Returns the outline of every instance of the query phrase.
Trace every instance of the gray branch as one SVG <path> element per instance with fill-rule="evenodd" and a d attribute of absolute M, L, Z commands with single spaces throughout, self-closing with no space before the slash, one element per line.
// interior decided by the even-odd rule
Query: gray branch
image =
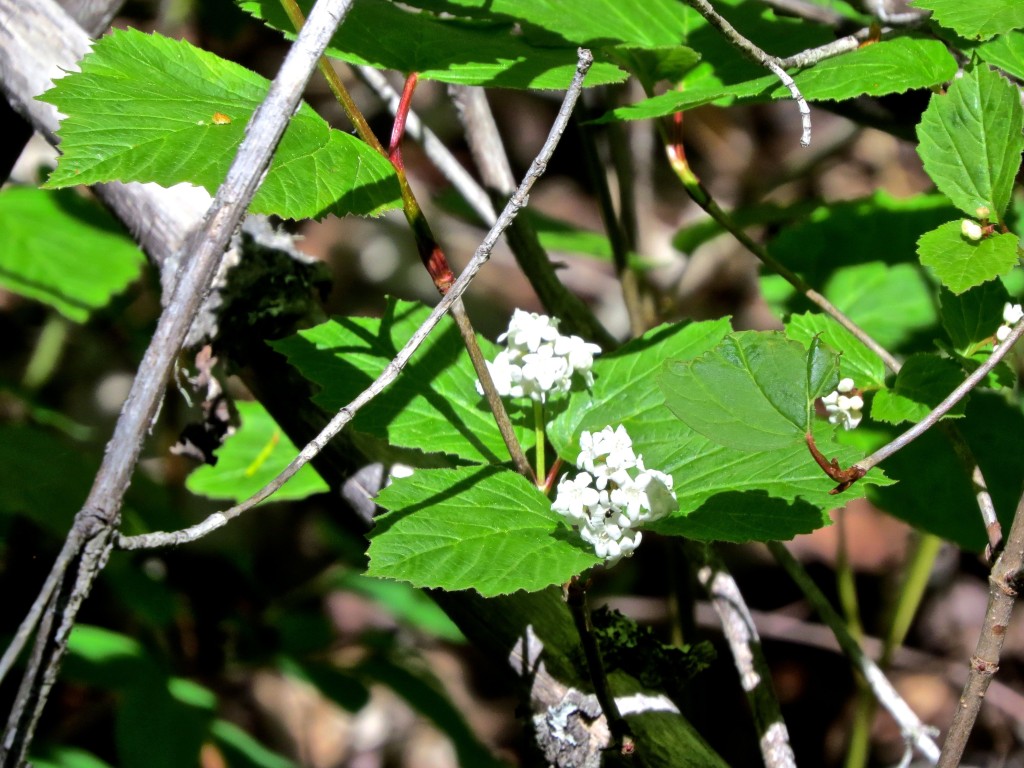
<path fill-rule="evenodd" d="M 35 644 L 7 724 L 0 753 L 0 766 L 19 766 L 23 761 L 56 675 L 78 610 L 108 558 L 120 519 L 120 509 L 145 437 L 156 415 L 174 363 L 224 253 L 264 175 L 288 121 L 298 105 L 303 89 L 334 31 L 351 5 L 351 0 L 320 0 L 285 60 L 266 98 L 253 115 L 230 169 L 199 229 L 188 240 L 184 250 L 189 253 L 129 392 L 90 493 L 76 519 L 50 575 L 54 582 L 53 596 L 36 635 Z M 24 10 L 6 2 L 0 8 L 4 31 L 9 32 L 17 15 Z M 54 19 L 64 12 L 53 5 L 46 10 Z M 0 72 L 6 83 L 8 72 L 6 65 Z M 47 47 L 49 40 L 37 43 Z"/>

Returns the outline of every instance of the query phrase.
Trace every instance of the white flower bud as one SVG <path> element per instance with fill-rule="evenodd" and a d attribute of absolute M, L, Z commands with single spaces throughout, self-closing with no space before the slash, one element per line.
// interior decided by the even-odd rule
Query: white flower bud
<path fill-rule="evenodd" d="M 983 235 L 983 229 L 978 223 L 970 219 L 963 219 L 961 223 L 961 234 L 967 239 L 973 241 L 978 241 L 982 239 Z"/>

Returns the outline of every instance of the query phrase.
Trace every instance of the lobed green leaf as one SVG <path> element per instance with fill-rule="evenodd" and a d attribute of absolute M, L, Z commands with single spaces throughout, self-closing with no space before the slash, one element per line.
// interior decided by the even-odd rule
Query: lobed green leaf
<path fill-rule="evenodd" d="M 573 78 L 577 64 L 576 44 L 534 46 L 524 36 L 515 34 L 511 24 L 442 18 L 431 13 L 407 11 L 387 0 L 357 0 L 332 39 L 326 55 L 351 63 L 396 70 L 405 74 L 416 72 L 420 78 L 458 84 L 513 88 L 566 89 Z M 243 0 L 240 4 L 244 10 L 294 39 L 294 28 L 278 0 Z M 587 87 L 621 81 L 628 75 L 611 62 L 596 60 L 585 80 Z M 300 5 L 308 14 L 313 0 L 301 0 Z"/>
<path fill-rule="evenodd" d="M 802 71 L 792 70 L 793 78 L 807 101 L 842 101 L 865 95 L 880 96 L 933 86 L 950 80 L 957 72 L 957 63 L 940 41 L 907 37 L 900 37 L 863 47 L 850 53 L 824 60 Z M 682 88 L 613 110 L 596 121 L 650 119 L 712 103 L 724 106 L 735 103 L 751 103 L 792 98 L 789 90 L 772 74 L 736 82 L 723 82 L 716 77 L 689 80 Z"/>
<path fill-rule="evenodd" d="M 969 3 L 958 0 L 913 0 L 911 6 L 932 11 L 933 20 L 967 38 L 989 38 L 995 35 L 1024 27 L 1024 6 L 1017 0 L 973 0 Z"/>
<path fill-rule="evenodd" d="M 417 470 L 412 476 L 395 481 L 378 495 L 378 503 L 392 511 L 377 518 L 370 538 L 368 575 L 401 580 L 417 586 L 455 590 L 474 589 L 484 596 L 491 597 L 520 590 L 534 591 L 565 581 L 601 561 L 551 508 L 550 500 L 523 477 L 511 471 L 476 466 L 450 470 Z"/>
<path fill-rule="evenodd" d="M 937 279 L 954 293 L 959 294 L 1009 272 L 1018 262 L 1018 237 L 1013 233 L 997 234 L 974 242 L 961 234 L 961 221 L 953 221 L 942 225 L 936 229 L 923 235 L 918 241 L 917 250 L 921 263 L 930 269 Z"/>
<path fill-rule="evenodd" d="M 711 440 L 740 451 L 768 451 L 803 442 L 811 424 L 811 414 L 815 398 L 833 389 L 838 381 L 838 357 L 813 341 L 810 350 L 776 332 L 747 331 L 729 335 L 714 349 L 692 360 L 665 362 L 660 382 L 669 410 L 690 427 Z"/>
<path fill-rule="evenodd" d="M 203 187 L 213 195 L 223 181 L 253 113 L 266 96 L 270 83 L 255 73 L 184 42 L 130 29 L 116 31 L 95 42 L 91 53 L 80 61 L 81 71 L 62 78 L 40 98 L 67 115 L 60 128 L 62 158 L 46 184 L 51 188 L 116 181 L 154 182 L 166 187 L 185 182 Z M 303 104 L 290 122 L 263 183 L 250 206 L 250 211 L 295 219 L 349 214 L 374 215 L 401 205 L 396 174 L 388 160 L 351 134 L 334 130 L 307 105 Z"/>
<path fill-rule="evenodd" d="M 973 217 L 989 217 L 1001 221 L 1006 211 L 1024 147 L 1024 113 L 1017 88 L 986 65 L 979 64 L 972 67 L 951 84 L 946 94 L 933 94 L 917 130 L 919 142 L 918 151 L 926 171 L 939 189 L 962 211 Z M 979 209 L 988 209 L 988 213 L 979 213 Z"/>

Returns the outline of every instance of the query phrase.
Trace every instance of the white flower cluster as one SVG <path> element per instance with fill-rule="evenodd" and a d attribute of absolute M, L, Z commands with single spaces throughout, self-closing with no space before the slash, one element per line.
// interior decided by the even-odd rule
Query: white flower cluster
<path fill-rule="evenodd" d="M 631 440 L 624 427 L 620 425 L 614 431 L 610 425 L 598 433 L 582 432 L 577 468 L 584 470 L 571 479 L 566 475 L 560 481 L 552 509 L 567 518 L 579 531 L 582 538 L 593 546 L 596 554 L 609 565 L 631 555 L 641 541 L 641 533 L 638 529 L 642 524 L 663 518 L 677 508 L 672 476 L 659 471 L 645 468 L 642 456 L 634 453 Z"/>
<path fill-rule="evenodd" d="M 1003 318 L 1004 322 L 997 330 L 995 334 L 997 341 L 993 349 L 998 349 L 999 345 L 1003 343 L 1008 337 L 1012 331 L 1012 327 L 1024 317 L 1024 310 L 1020 304 L 1015 304 L 1005 303 L 1003 311 Z"/>
<path fill-rule="evenodd" d="M 562 394 L 569 391 L 574 373 L 580 373 L 588 388 L 593 382 L 592 368 L 594 356 L 601 351 L 599 346 L 586 342 L 578 336 L 565 336 L 559 333 L 557 319 L 516 309 L 507 332 L 498 337 L 498 342 L 506 342 L 507 346 L 493 361 L 486 364 L 500 396 L 517 398 L 528 397 L 543 404 L 550 395 Z M 477 391 L 483 395 L 482 386 L 477 381 Z"/>
<path fill-rule="evenodd" d="M 829 422 L 833 424 L 841 424 L 845 430 L 850 430 L 856 428 L 862 420 L 863 399 L 858 394 L 848 395 L 855 390 L 853 379 L 849 378 L 842 378 L 838 384 L 837 389 L 821 399 L 829 415 Z"/>

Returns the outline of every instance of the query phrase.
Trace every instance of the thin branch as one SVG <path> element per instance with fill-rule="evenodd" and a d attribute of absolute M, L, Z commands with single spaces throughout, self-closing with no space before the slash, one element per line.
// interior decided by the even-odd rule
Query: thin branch
<path fill-rule="evenodd" d="M 424 125 L 416 113 L 410 109 L 406 121 L 406 133 L 421 145 L 427 157 L 470 206 L 486 226 L 492 226 L 498 217 L 494 206 L 486 191 L 461 164 L 430 128 Z M 353 69 L 363 82 L 372 89 L 385 104 L 392 115 L 396 115 L 401 103 L 401 95 L 392 87 L 383 73 L 369 66 L 358 66 Z"/>
<path fill-rule="evenodd" d="M 727 231 L 731 233 L 743 246 L 769 268 L 781 276 L 810 301 L 838 322 L 874 353 L 893 371 L 899 371 L 900 365 L 896 358 L 802 278 L 772 256 L 765 247 L 749 237 L 717 203 L 694 172 L 687 161 L 681 135 L 682 113 L 677 113 L 672 121 L 673 137 L 665 137 L 666 150 L 670 165 L 692 199 Z"/>
<path fill-rule="evenodd" d="M 729 645 L 753 718 L 762 755 L 766 768 L 795 768 L 796 764 L 787 729 L 771 680 L 771 676 L 753 618 L 735 580 L 722 561 L 705 546 L 695 544 L 687 547 L 687 552 L 695 566 L 698 579 L 705 589 L 721 623 L 723 634 Z"/>
<path fill-rule="evenodd" d="M 755 44 L 736 30 L 724 17 L 717 13 L 707 0 L 686 0 L 686 2 L 698 12 L 739 50 L 756 63 L 770 70 L 790 92 L 797 105 L 802 125 L 801 146 L 808 147 L 811 141 L 811 122 L 809 106 L 790 75 L 784 71 L 778 58 L 768 54 Z"/>
<path fill-rule="evenodd" d="M 200 229 L 192 236 L 188 250 L 191 254 L 179 276 L 170 301 L 162 314 L 124 405 L 90 493 L 78 515 L 52 572 L 58 574 L 53 606 L 61 611 L 56 630 L 37 633 L 35 648 L 9 719 L 0 756 L 0 766 L 16 766 L 22 764 L 40 715 L 57 673 L 78 609 L 107 560 L 119 521 L 122 502 L 145 438 L 156 415 L 174 362 L 230 239 L 237 228 L 268 167 L 274 151 L 318 59 L 351 4 L 351 0 L 320 0 L 313 9 L 308 30 L 301 34 L 287 56 L 266 97 L 249 122 L 244 139 Z"/>
<path fill-rule="evenodd" d="M 989 579 L 989 596 L 987 610 L 974 655 L 970 658 L 970 671 L 945 742 L 939 762 L 940 768 L 952 768 L 959 764 L 991 680 L 998 670 L 1001 650 L 1006 634 L 1024 568 L 1024 495 L 1017 506 L 1005 547 L 992 569 Z"/>
<path fill-rule="evenodd" d="M 1003 358 L 1024 333 L 1024 319 L 1015 325 L 1009 335 L 993 352 L 987 360 L 983 363 L 930 412 L 926 417 L 902 434 L 864 459 L 856 462 L 855 467 L 866 472 L 910 443 L 933 426 L 976 387 Z"/>
<path fill-rule="evenodd" d="M 528 217 L 523 217 L 516 220 L 508 232 L 507 238 L 512 251 L 523 272 L 548 312 L 558 317 L 565 329 L 597 343 L 607 352 L 617 346 L 617 342 L 598 321 L 585 303 L 562 284 Z M 484 184 L 496 198 L 503 198 L 510 194 L 515 184 L 507 155 L 483 89 L 452 85 L 450 90 L 466 135 L 467 142 Z"/>
<path fill-rule="evenodd" d="M 768 542 L 767 546 L 776 560 L 797 584 L 824 623 L 830 627 L 844 652 L 862 675 L 880 703 L 898 723 L 905 739 L 933 764 L 939 759 L 940 750 L 930 734 L 931 728 L 923 723 L 899 694 L 876 664 L 866 656 L 858 643 L 850 634 L 842 618 L 783 544 L 779 542 Z"/>
<path fill-rule="evenodd" d="M 327 425 L 276 478 L 247 500 L 223 512 L 215 513 L 198 525 L 175 532 L 157 532 L 130 537 L 119 537 L 117 544 L 120 549 L 144 549 L 182 544 L 196 540 L 219 528 L 269 497 L 302 467 L 317 455 L 331 439 L 345 427 L 359 410 L 395 379 L 417 348 L 455 302 L 459 300 L 476 274 L 488 259 L 498 239 L 527 202 L 530 190 L 544 172 L 548 161 L 565 129 L 582 87 L 583 79 L 593 60 L 589 50 L 580 49 L 576 73 L 545 143 L 516 191 L 462 273 L 416 332 L 388 365 L 375 382 L 335 415 Z"/>

